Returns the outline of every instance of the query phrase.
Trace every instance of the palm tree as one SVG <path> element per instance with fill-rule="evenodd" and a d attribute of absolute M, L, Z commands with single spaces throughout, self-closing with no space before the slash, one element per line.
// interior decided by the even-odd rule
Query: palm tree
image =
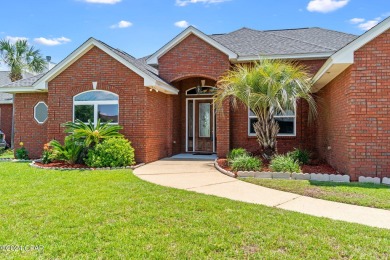
<path fill-rule="evenodd" d="M 240 102 L 247 107 L 254 113 L 258 120 L 254 125 L 255 130 L 258 142 L 262 150 L 263 157 L 268 160 L 277 152 L 276 147 L 276 140 L 279 129 L 279 124 L 275 121 L 274 116 L 278 114 L 283 114 L 289 110 L 295 111 L 296 106 L 298 99 L 303 99 L 307 101 L 309 105 L 309 117 L 310 121 L 317 116 L 316 104 L 311 94 L 311 83 L 309 74 L 305 66 L 290 62 L 279 60 L 262 59 L 261 61 L 248 65 L 238 65 L 234 67 L 221 77 L 217 84 L 217 89 L 214 98 L 214 102 L 217 108 L 221 109 L 224 100 L 229 98 L 233 108 L 237 108 Z"/>
<path fill-rule="evenodd" d="M 9 66 L 11 70 L 9 76 L 10 80 L 13 82 L 19 80 L 23 78 L 22 74 L 24 70 L 25 71 L 37 72 L 38 73 L 43 72 L 46 67 L 46 61 L 41 55 L 39 50 L 35 50 L 33 46 L 29 46 L 26 40 L 18 40 L 13 44 L 6 40 L 0 40 L 0 53 L 3 60 L 5 64 Z"/>

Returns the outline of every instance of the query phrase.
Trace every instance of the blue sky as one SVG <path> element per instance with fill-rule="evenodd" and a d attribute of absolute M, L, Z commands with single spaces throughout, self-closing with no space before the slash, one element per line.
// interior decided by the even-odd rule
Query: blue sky
<path fill-rule="evenodd" d="M 276 0 L 272 1 L 254 0 L 54 0 L 37 0 L 33 1 L 19 0 L 5 0 L 2 4 L 2 11 L 0 15 L 0 39 L 14 40 L 20 37 L 27 38 L 30 43 L 41 50 L 43 54 L 52 56 L 52 61 L 59 62 L 91 36 L 101 40 L 114 47 L 122 49 L 136 57 L 140 57 L 153 53 L 180 32 L 188 25 L 193 25 L 207 34 L 229 32 L 244 27 L 261 30 L 312 27 L 321 27 L 356 34 L 360 34 L 386 17 L 390 15 L 390 0 Z"/>

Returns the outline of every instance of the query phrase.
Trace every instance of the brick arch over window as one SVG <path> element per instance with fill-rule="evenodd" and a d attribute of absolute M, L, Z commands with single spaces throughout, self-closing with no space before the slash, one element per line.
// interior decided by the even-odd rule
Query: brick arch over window
<path fill-rule="evenodd" d="M 199 75 L 197 76 L 205 77 L 216 80 L 226 71 L 230 68 L 230 64 L 228 56 L 215 48 L 196 36 L 191 34 L 159 59 L 159 75 L 168 82 L 172 82 L 190 76 Z"/>

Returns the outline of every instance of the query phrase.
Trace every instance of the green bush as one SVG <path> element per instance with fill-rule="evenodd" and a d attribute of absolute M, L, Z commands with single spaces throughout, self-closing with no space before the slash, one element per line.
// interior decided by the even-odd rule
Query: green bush
<path fill-rule="evenodd" d="M 234 171 L 251 171 L 260 170 L 260 169 L 262 166 L 262 161 L 259 159 L 255 157 L 250 156 L 246 154 L 247 155 L 242 155 L 237 157 L 233 160 L 231 162 L 231 166 Z"/>
<path fill-rule="evenodd" d="M 122 167 L 131 165 L 135 163 L 134 158 L 134 150 L 130 143 L 127 139 L 121 138 L 108 138 L 101 143 L 97 144 L 94 148 L 89 150 L 85 163 L 90 167 Z"/>
<path fill-rule="evenodd" d="M 310 159 L 310 152 L 306 150 L 302 149 L 299 149 L 295 148 L 294 151 L 288 153 L 288 156 L 292 158 L 292 159 L 296 161 L 300 164 L 302 165 L 304 164 L 308 164 L 308 163 Z"/>
<path fill-rule="evenodd" d="M 15 151 L 15 155 L 16 159 L 26 160 L 29 159 L 28 154 L 28 152 L 23 145 L 22 141 L 21 143 L 20 141 L 21 148 L 16 149 Z"/>
<path fill-rule="evenodd" d="M 228 153 L 227 158 L 228 161 L 232 161 L 237 157 L 245 156 L 249 156 L 249 153 L 243 148 L 236 148 L 234 149 L 233 149 Z"/>
<path fill-rule="evenodd" d="M 49 160 L 55 160 L 64 161 L 70 164 L 75 164 L 78 160 L 81 153 L 84 147 L 80 145 L 79 145 L 75 142 L 71 136 L 69 136 L 65 138 L 64 146 L 56 140 L 52 140 L 50 143 L 51 148 L 52 146 L 52 150 L 50 155 Z"/>
<path fill-rule="evenodd" d="M 270 167 L 271 169 L 276 172 L 301 172 L 299 163 L 287 155 L 277 155 L 271 160 Z"/>

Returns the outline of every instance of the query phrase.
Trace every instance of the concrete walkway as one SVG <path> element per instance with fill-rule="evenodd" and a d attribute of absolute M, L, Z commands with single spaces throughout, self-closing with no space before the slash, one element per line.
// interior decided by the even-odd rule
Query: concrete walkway
<path fill-rule="evenodd" d="M 340 203 L 313 198 L 267 188 L 245 182 L 226 176 L 215 169 L 212 161 L 179 160 L 171 159 L 165 159 L 151 163 L 136 169 L 134 172 L 138 177 L 146 181 L 165 186 L 197 192 L 227 198 L 234 200 L 258 204 L 299 212 L 320 217 L 325 217 L 333 219 L 362 224 L 375 227 L 390 229 L 390 211 L 386 210 L 371 208 Z"/>

